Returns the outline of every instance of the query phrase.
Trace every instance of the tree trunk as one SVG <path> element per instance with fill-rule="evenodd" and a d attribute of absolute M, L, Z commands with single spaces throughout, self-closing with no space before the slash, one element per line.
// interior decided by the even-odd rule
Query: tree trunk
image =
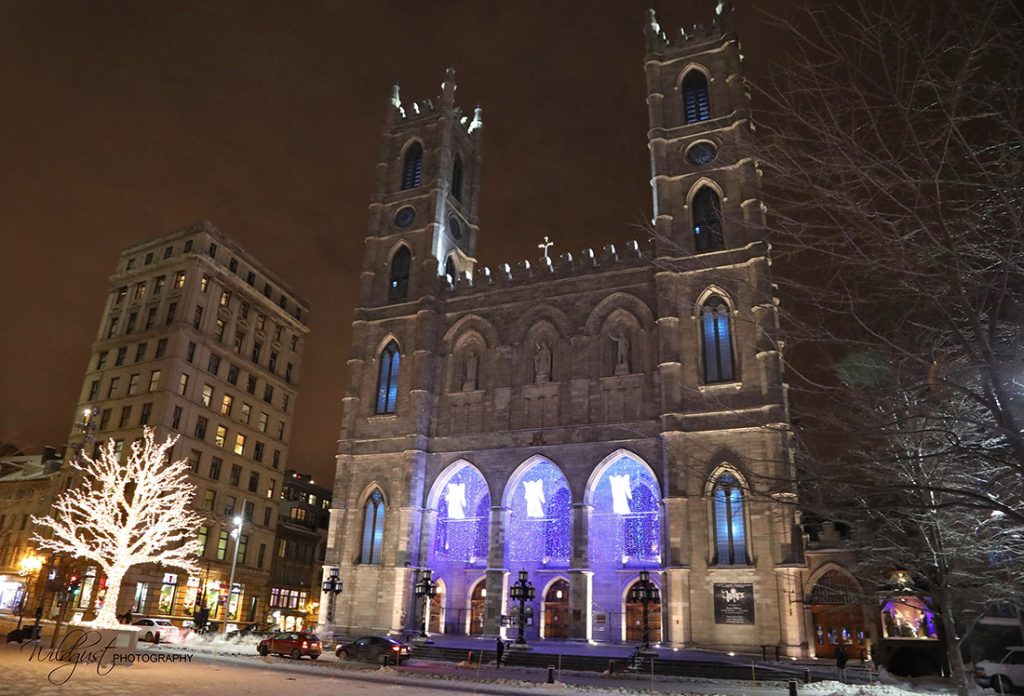
<path fill-rule="evenodd" d="M 941 588 L 939 592 L 938 600 L 945 644 L 953 682 L 959 696 L 968 696 L 970 688 L 960 648 L 960 642 L 953 615 L 949 593 L 946 588 Z"/>
<path fill-rule="evenodd" d="M 117 566 L 109 569 L 106 574 L 107 590 L 102 608 L 98 613 L 94 622 L 97 626 L 116 627 L 120 624 L 117 619 L 117 603 L 123 579 L 127 569 Z"/>

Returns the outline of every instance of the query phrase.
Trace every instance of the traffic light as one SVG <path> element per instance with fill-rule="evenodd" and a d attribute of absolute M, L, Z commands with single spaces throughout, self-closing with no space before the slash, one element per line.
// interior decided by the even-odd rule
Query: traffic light
<path fill-rule="evenodd" d="M 67 589 L 68 592 L 73 595 L 77 594 L 80 588 L 80 577 L 76 574 L 70 576 L 68 580 Z"/>

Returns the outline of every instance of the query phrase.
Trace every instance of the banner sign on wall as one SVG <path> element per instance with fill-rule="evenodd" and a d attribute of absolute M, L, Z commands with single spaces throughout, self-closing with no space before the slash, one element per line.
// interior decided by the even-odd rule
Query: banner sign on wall
<path fill-rule="evenodd" d="M 716 624 L 755 624 L 754 594 L 752 584 L 714 584 L 714 598 L 715 620 Z"/>

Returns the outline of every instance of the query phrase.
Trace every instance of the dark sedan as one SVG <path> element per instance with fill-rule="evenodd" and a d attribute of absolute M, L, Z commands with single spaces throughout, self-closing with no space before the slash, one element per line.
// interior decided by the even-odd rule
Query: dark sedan
<path fill-rule="evenodd" d="M 336 655 L 342 659 L 358 659 L 383 664 L 399 664 L 408 658 L 411 650 L 409 645 L 389 637 L 379 636 L 368 636 L 339 646 L 336 651 Z"/>

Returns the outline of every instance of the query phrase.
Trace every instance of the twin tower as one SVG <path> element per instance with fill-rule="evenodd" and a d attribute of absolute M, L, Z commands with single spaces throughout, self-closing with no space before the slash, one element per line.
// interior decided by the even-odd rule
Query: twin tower
<path fill-rule="evenodd" d="M 654 232 L 652 241 L 626 241 L 529 265 L 489 269 L 477 264 L 482 117 L 459 110 L 451 71 L 436 101 L 402 102 L 396 89 L 388 107 L 350 352 L 326 569 L 337 568 L 345 587 L 333 604 L 323 596 L 321 621 L 344 633 L 403 631 L 425 619 L 429 632 L 493 636 L 518 630 L 508 590 L 523 570 L 536 590 L 525 628 L 527 640 L 639 641 L 641 607 L 630 601 L 630 590 L 645 570 L 660 589 L 660 603 L 650 608 L 652 640 L 725 649 L 772 644 L 795 656 L 806 650 L 809 621 L 799 609 L 808 572 L 794 512 L 787 408 L 758 174 L 749 156 L 751 136 L 748 105 L 730 7 L 720 6 L 713 26 L 667 36 L 651 15 L 645 28 Z M 418 600 L 414 587 L 428 575 L 438 590 L 430 600 Z"/>

